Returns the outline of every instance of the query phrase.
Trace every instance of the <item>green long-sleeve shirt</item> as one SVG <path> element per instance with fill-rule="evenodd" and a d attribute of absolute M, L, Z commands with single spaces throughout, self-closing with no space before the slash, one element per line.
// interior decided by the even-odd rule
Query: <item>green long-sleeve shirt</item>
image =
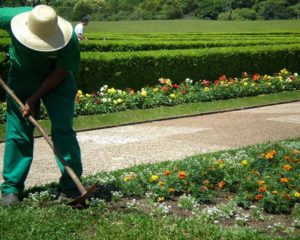
<path fill-rule="evenodd" d="M 11 44 L 9 50 L 10 57 L 13 71 L 24 74 L 40 77 L 45 77 L 52 71 L 56 68 L 64 69 L 71 72 L 75 72 L 79 71 L 80 63 L 80 49 L 78 40 L 76 34 L 73 32 L 72 36 L 68 44 L 64 47 L 56 51 L 46 52 L 41 52 L 30 49 L 25 46 L 16 39 L 13 34 L 11 30 L 11 21 L 13 17 L 19 14 L 25 12 L 33 10 L 31 7 L 18 7 L 12 8 L 6 7 L 4 8 L 0 8 L 0 28 L 4 30 L 8 31 L 11 37 Z"/>

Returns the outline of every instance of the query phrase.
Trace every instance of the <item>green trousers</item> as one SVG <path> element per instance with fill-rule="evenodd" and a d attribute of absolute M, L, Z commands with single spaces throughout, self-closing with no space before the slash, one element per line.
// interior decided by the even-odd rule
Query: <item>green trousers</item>
<path fill-rule="evenodd" d="M 15 102 L 8 95 L 7 100 L 7 115 L 6 140 L 4 154 L 3 177 L 4 181 L 1 186 L 1 190 L 3 194 L 12 193 L 21 194 L 24 188 L 24 183 L 28 174 L 33 157 L 34 141 L 33 134 L 34 126 L 27 120 L 22 117 L 20 113 L 19 108 Z M 42 98 L 42 100 L 47 110 L 51 123 L 51 137 L 55 147 L 60 151 L 63 157 L 70 165 L 79 178 L 82 173 L 82 168 L 79 145 L 77 140 L 75 131 L 73 129 L 74 99 L 76 92 L 76 85 L 73 77 L 70 73 L 67 78 L 57 87 L 52 91 Z M 20 99 L 24 102 L 36 91 L 44 79 L 36 76 L 21 75 L 12 71 L 10 71 L 8 85 Z M 58 159 L 56 158 L 57 162 L 62 174 L 60 180 L 60 184 L 62 191 L 67 191 L 76 187 L 73 182 Z"/>

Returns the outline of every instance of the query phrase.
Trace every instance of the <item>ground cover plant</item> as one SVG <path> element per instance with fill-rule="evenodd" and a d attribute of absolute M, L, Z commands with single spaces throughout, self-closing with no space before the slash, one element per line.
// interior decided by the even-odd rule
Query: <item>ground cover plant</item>
<path fill-rule="evenodd" d="M 291 140 L 250 146 L 245 148 L 200 155 L 176 161 L 155 164 L 139 165 L 133 167 L 112 172 L 104 172 L 83 178 L 84 184 L 88 185 L 97 181 L 98 190 L 87 202 L 87 207 L 80 210 L 71 208 L 56 201 L 57 195 L 57 185 L 53 183 L 46 186 L 40 186 L 28 190 L 21 205 L 7 208 L 0 207 L 0 214 L 2 221 L 0 228 L 2 239 L 62 239 L 96 239 L 100 237 L 104 239 L 112 239 L 116 238 L 129 239 L 137 238 L 148 239 L 155 235 L 157 239 L 196 239 L 200 236 L 204 239 L 236 239 L 298 239 L 300 235 L 300 184 L 299 180 L 300 138 Z"/>

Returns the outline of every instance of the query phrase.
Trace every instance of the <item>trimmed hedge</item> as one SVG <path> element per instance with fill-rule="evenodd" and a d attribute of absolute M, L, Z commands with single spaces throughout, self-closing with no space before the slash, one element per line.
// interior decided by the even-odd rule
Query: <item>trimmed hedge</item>
<path fill-rule="evenodd" d="M 122 89 L 130 87 L 138 89 L 148 85 L 155 85 L 159 77 L 171 78 L 174 82 L 178 83 L 189 77 L 196 80 L 203 79 L 215 80 L 219 75 L 224 74 L 228 76 L 238 76 L 242 72 L 271 74 L 279 69 L 286 67 L 291 71 L 295 71 L 299 70 L 300 54 L 300 45 L 265 46 L 245 47 L 218 48 L 190 50 L 170 50 L 158 51 L 136 52 L 111 52 L 107 53 L 91 52 L 82 52 L 82 69 L 80 73 L 76 75 L 79 88 L 86 92 L 93 92 L 105 84 Z"/>
<path fill-rule="evenodd" d="M 95 40 L 84 41 L 80 42 L 82 52 L 89 52 L 98 51 L 102 52 L 117 51 L 145 51 L 160 50 L 167 49 L 165 50 L 182 49 L 195 49 L 217 47 L 243 46 L 271 45 L 275 45 L 292 44 L 300 43 L 300 38 L 282 39 L 275 38 L 277 39 L 265 40 L 260 39 L 258 40 L 215 40 L 213 39 L 209 41 L 207 40 L 203 41 L 153 41 L 145 40 L 137 41 L 131 40 L 127 41 L 117 40 L 111 40 L 107 41 Z"/>

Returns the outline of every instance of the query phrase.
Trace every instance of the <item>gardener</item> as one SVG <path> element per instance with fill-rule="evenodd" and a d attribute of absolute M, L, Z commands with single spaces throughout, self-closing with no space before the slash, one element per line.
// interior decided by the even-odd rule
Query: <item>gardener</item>
<path fill-rule="evenodd" d="M 1 186 L 2 198 L 2 204 L 6 206 L 17 204 L 24 188 L 24 184 L 32 161 L 33 153 L 33 125 L 25 118 L 31 115 L 36 116 L 39 111 L 40 101 L 42 100 L 47 110 L 52 126 L 51 131 L 53 143 L 80 178 L 82 172 L 82 168 L 79 145 L 73 127 L 74 98 L 76 93 L 76 86 L 72 72 L 79 71 L 80 53 L 78 40 L 70 23 L 58 16 L 51 7 L 44 5 L 34 7 L 0 8 L 0 28 L 7 30 L 11 37 L 12 42 L 10 49 L 11 66 L 8 76 L 8 85 L 25 104 L 23 108 L 19 109 L 17 104 L 7 95 L 7 113 L 6 142 L 4 156 L 3 176 L 4 180 Z M 79 194 L 73 182 L 64 169 L 60 162 L 58 162 L 62 175 L 60 182 L 62 192 L 60 197 L 75 197 Z"/>
<path fill-rule="evenodd" d="M 87 26 L 89 22 L 89 18 L 86 16 L 82 16 L 80 22 L 75 26 L 75 30 L 74 28 L 76 35 L 77 33 L 78 40 L 87 40 L 87 38 L 83 33 L 84 26 Z"/>

